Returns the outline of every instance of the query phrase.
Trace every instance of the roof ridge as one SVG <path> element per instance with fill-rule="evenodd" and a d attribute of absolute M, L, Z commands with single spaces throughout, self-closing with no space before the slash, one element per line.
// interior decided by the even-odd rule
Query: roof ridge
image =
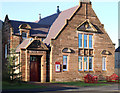
<path fill-rule="evenodd" d="M 9 21 L 20 22 L 31 24 L 36 24 L 40 26 L 43 26 L 48 27 L 48 25 L 41 24 L 34 22 L 21 21 L 17 20 L 11 20 Z"/>
<path fill-rule="evenodd" d="M 43 19 L 51 16 L 57 14 L 59 15 L 62 11 L 61 10 L 59 14 L 57 13 L 52 14 L 41 19 L 42 20 Z"/>
<path fill-rule="evenodd" d="M 69 8 L 61 12 L 64 12 L 74 8 L 79 6 L 80 5 L 76 5 L 76 6 Z"/>
<path fill-rule="evenodd" d="M 76 5 L 76 6 L 69 8 L 65 10 L 61 11 L 60 12 L 59 14 L 62 12 L 69 10 L 75 7 L 79 6 L 80 5 Z M 53 14 L 52 14 L 41 19 L 41 20 L 45 18 L 49 17 L 53 15 L 54 15 L 59 13 L 55 13 Z"/>
<path fill-rule="evenodd" d="M 35 24 L 38 24 L 38 23 L 35 22 L 27 22 L 28 21 L 10 20 L 10 21 L 17 21 L 17 22 L 35 23 Z M 40 24 L 39 24 L 40 25 Z"/>

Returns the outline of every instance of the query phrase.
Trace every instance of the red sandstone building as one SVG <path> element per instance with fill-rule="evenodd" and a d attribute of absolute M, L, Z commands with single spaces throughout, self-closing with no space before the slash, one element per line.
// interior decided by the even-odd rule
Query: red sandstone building
<path fill-rule="evenodd" d="M 113 43 L 104 28 L 104 26 L 100 21 L 92 8 L 92 6 L 91 2 L 80 2 L 80 4 L 79 5 L 63 11 L 59 11 L 59 7 L 57 7 L 57 13 L 54 14 L 39 20 L 37 23 L 30 22 L 26 22 L 13 20 L 9 20 L 8 16 L 7 15 L 4 22 L 3 31 L 3 60 L 6 60 L 8 52 L 10 51 L 8 49 L 14 48 L 16 49 L 16 53 L 17 59 L 15 63 L 16 64 L 21 63 L 24 65 L 19 69 L 22 73 L 22 77 L 23 81 L 37 81 L 41 82 L 52 81 L 72 81 L 83 80 L 83 77 L 88 73 L 93 74 L 91 75 L 96 75 L 100 78 L 98 79 L 103 79 L 107 76 L 112 75 L 114 72 L 114 54 L 115 48 Z"/>

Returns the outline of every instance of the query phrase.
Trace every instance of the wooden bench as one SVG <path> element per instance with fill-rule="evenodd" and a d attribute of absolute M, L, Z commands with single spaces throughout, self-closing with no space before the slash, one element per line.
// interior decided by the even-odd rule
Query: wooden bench
<path fill-rule="evenodd" d="M 84 82 L 87 83 L 97 83 L 97 76 L 94 76 L 88 73 L 84 78 Z"/>
<path fill-rule="evenodd" d="M 107 82 L 119 82 L 119 77 L 114 73 L 113 75 L 109 76 L 106 77 Z"/>

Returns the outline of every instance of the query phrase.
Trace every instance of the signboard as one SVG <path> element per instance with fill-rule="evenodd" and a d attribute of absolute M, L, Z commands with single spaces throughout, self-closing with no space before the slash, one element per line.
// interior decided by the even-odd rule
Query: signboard
<path fill-rule="evenodd" d="M 55 70 L 56 72 L 60 72 L 60 62 L 55 62 Z"/>

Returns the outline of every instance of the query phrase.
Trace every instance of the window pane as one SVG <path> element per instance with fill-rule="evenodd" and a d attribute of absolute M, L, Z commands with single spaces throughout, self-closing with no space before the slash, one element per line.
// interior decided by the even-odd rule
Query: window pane
<path fill-rule="evenodd" d="M 102 70 L 106 70 L 106 57 L 102 57 Z"/>
<path fill-rule="evenodd" d="M 30 61 L 34 60 L 32 58 L 34 57 L 30 56 Z"/>
<path fill-rule="evenodd" d="M 15 69 L 17 69 L 17 66 L 16 68 L 17 64 L 17 58 L 15 58 Z"/>
<path fill-rule="evenodd" d="M 79 65 L 79 70 L 82 70 L 82 57 L 80 55 L 78 59 Z"/>
<path fill-rule="evenodd" d="M 106 58 L 104 58 L 104 70 L 106 70 Z"/>
<path fill-rule="evenodd" d="M 63 56 L 63 71 L 67 71 L 67 56 Z"/>
<path fill-rule="evenodd" d="M 84 38 L 84 47 L 87 48 L 87 35 L 85 33 Z"/>
<path fill-rule="evenodd" d="M 63 65 L 66 65 L 67 63 L 67 56 L 63 56 Z"/>
<path fill-rule="evenodd" d="M 89 35 L 89 48 L 92 48 L 92 35 Z"/>
<path fill-rule="evenodd" d="M 37 61 L 37 57 L 33 56 L 30 56 L 30 61 Z"/>
<path fill-rule="evenodd" d="M 5 44 L 5 58 L 7 58 L 7 44 Z"/>
<path fill-rule="evenodd" d="M 87 57 L 84 57 L 84 70 L 87 70 L 88 68 L 87 63 L 88 65 L 87 61 Z"/>
<path fill-rule="evenodd" d="M 36 57 L 33 57 L 33 61 L 36 61 Z"/>
<path fill-rule="evenodd" d="M 89 57 L 89 70 L 90 70 L 94 69 L 92 68 L 93 66 L 91 65 L 93 65 L 92 61 L 92 57 Z"/>
<path fill-rule="evenodd" d="M 79 34 L 79 48 L 82 47 L 82 34 Z"/>
<path fill-rule="evenodd" d="M 22 37 L 25 38 L 27 37 L 27 33 L 23 32 L 22 33 Z"/>

